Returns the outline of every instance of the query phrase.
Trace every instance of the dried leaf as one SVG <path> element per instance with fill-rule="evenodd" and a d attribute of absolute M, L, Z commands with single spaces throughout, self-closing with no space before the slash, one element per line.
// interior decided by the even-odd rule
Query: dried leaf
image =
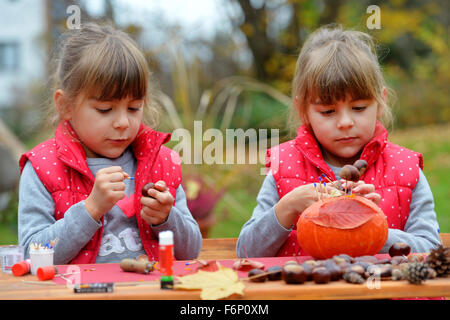
<path fill-rule="evenodd" d="M 258 261 L 256 261 L 248 259 L 237 259 L 233 264 L 232 268 L 235 270 L 244 271 L 248 271 L 255 268 L 260 269 L 264 269 L 264 264 Z"/>
<path fill-rule="evenodd" d="M 204 300 L 213 300 L 222 299 L 234 294 L 243 295 L 243 290 L 245 286 L 243 282 L 239 280 L 237 272 L 229 268 L 219 265 L 219 270 L 213 272 L 200 270 L 194 274 L 178 277 L 178 281 L 175 285 L 175 289 L 194 290 L 202 290 L 200 297 Z"/>
<path fill-rule="evenodd" d="M 200 265 L 198 266 L 197 271 L 200 271 L 198 270 L 213 272 L 219 270 L 220 264 L 215 260 L 207 261 L 201 260 L 197 260 L 197 261 Z"/>
<path fill-rule="evenodd" d="M 320 207 L 318 214 L 310 219 L 317 224 L 325 227 L 329 227 L 341 229 L 353 229 L 369 221 L 376 212 L 371 208 L 365 204 L 359 201 L 355 201 L 354 199 L 340 199 L 342 200 L 329 202 Z"/>

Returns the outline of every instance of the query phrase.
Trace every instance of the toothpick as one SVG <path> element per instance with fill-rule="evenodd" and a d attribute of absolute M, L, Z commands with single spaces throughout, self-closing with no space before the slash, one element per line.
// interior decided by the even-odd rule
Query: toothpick
<path fill-rule="evenodd" d="M 244 245 L 242 245 L 242 246 L 244 253 L 245 256 L 248 260 L 248 256 Z"/>
<path fill-rule="evenodd" d="M 126 179 L 134 180 L 135 178 L 130 176 L 128 173 L 124 172 L 125 177 L 123 178 Z"/>
<path fill-rule="evenodd" d="M 320 197 L 319 192 L 317 186 L 317 185 L 314 181 L 314 185 L 318 199 L 319 201 L 320 199 Z"/>
<path fill-rule="evenodd" d="M 329 181 L 327 182 L 333 183 L 333 181 L 324 174 L 322 174 L 322 178 L 323 177 L 327 180 Z"/>

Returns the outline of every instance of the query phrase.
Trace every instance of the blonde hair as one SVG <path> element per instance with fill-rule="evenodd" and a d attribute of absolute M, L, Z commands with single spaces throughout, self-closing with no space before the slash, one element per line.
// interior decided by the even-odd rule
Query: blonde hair
<path fill-rule="evenodd" d="M 341 26 L 329 25 L 320 28 L 311 34 L 305 42 L 297 60 L 295 73 L 292 85 L 293 106 L 291 120 L 296 114 L 304 125 L 309 125 L 306 115 L 306 106 L 318 97 L 324 104 L 331 104 L 336 101 L 345 100 L 348 93 L 353 99 L 375 99 L 384 112 L 381 121 L 388 128 L 392 123 L 392 113 L 387 103 L 383 98 L 383 87 L 391 95 L 392 93 L 385 83 L 377 57 L 374 42 L 371 36 L 362 32 L 348 30 L 344 31 Z"/>
<path fill-rule="evenodd" d="M 72 30 L 63 35 L 56 60 L 56 70 L 54 74 L 53 90 L 62 89 L 67 101 L 73 101 L 81 95 L 85 97 L 94 97 L 100 101 L 119 100 L 128 97 L 144 100 L 144 122 L 151 126 L 155 126 L 158 121 L 158 112 L 149 91 L 150 72 L 145 57 L 134 41 L 125 33 L 110 26 L 104 26 L 90 23 L 77 30 Z M 53 107 L 52 124 L 56 123 L 59 119 Z M 157 89 L 152 87 L 152 92 Z"/>

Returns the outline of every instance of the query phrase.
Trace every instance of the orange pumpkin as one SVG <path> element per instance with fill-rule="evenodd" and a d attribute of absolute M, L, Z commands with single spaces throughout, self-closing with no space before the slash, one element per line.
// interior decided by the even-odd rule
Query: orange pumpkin
<path fill-rule="evenodd" d="M 309 254 L 315 258 L 320 259 L 327 259 L 339 254 L 346 254 L 353 257 L 376 254 L 381 250 L 387 239 L 388 233 L 387 219 L 382 210 L 375 204 L 371 201 L 363 197 L 351 195 L 327 198 L 316 202 L 306 209 L 301 215 L 297 223 L 297 235 L 300 246 Z"/>

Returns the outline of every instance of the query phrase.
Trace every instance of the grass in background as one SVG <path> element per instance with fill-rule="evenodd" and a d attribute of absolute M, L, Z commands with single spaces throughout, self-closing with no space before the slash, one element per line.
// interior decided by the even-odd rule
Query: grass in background
<path fill-rule="evenodd" d="M 450 124 L 445 124 L 421 128 L 417 128 L 405 130 L 401 130 L 392 134 L 390 138 L 390 141 L 406 147 L 423 154 L 424 172 L 434 196 L 435 205 L 435 209 L 440 227 L 440 231 L 444 233 L 450 233 Z"/>

